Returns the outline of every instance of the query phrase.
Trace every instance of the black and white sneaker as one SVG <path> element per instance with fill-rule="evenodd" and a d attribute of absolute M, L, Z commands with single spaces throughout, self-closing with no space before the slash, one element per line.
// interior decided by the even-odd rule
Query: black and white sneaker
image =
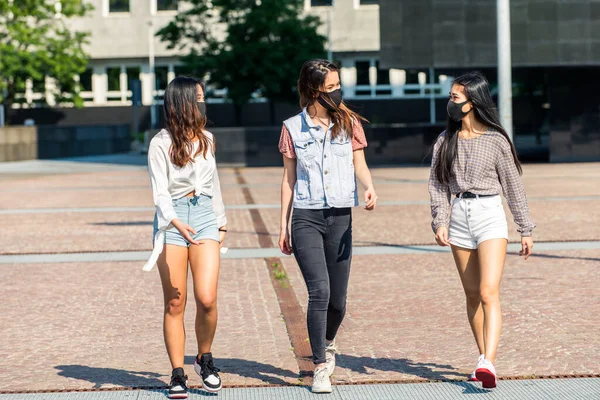
<path fill-rule="evenodd" d="M 184 373 L 184 368 L 177 368 L 173 370 L 170 384 L 168 390 L 168 399 L 188 399 L 188 377 Z"/>
<path fill-rule="evenodd" d="M 211 353 L 205 353 L 200 357 L 196 357 L 194 365 L 194 370 L 202 379 L 203 388 L 209 392 L 215 393 L 222 389 L 222 383 L 218 373 L 220 370 L 214 366 L 212 355 Z"/>

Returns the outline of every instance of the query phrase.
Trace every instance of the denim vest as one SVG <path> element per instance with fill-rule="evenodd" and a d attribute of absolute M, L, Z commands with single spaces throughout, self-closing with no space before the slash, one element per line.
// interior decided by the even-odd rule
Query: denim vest
<path fill-rule="evenodd" d="M 352 144 L 350 136 L 343 133 L 336 139 L 332 139 L 332 123 L 326 133 L 322 127 L 313 124 L 305 108 L 301 113 L 285 121 L 284 124 L 290 133 L 292 139 L 297 160 L 297 179 L 294 189 L 293 208 L 310 209 L 343 208 L 358 206 L 358 196 L 354 169 Z"/>

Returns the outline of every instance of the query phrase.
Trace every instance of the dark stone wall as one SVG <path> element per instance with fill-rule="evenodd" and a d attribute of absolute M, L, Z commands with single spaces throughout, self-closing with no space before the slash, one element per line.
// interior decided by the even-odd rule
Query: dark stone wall
<path fill-rule="evenodd" d="M 133 132 L 133 108 L 129 106 L 116 107 L 90 107 L 78 109 L 72 108 L 37 108 L 12 110 L 11 125 L 22 125 L 26 119 L 32 119 L 39 125 L 76 126 L 90 126 L 111 124 L 120 125 L 124 124 L 130 125 Z M 287 103 L 251 103 L 244 106 L 239 110 L 232 104 L 220 104 L 208 103 L 207 110 L 209 118 L 209 128 L 242 126 L 244 127 L 281 126 L 282 121 L 300 112 L 299 105 Z M 429 121 L 429 99 L 408 100 L 403 98 L 392 100 L 370 100 L 350 101 L 349 106 L 374 123 L 420 123 Z M 150 107 L 139 107 L 140 132 L 150 129 Z M 158 109 L 158 126 L 164 126 L 163 106 Z"/>
<path fill-rule="evenodd" d="M 47 159 L 111 154 L 128 152 L 130 149 L 131 139 L 129 127 L 125 125 L 109 125 L 91 127 L 85 126 L 68 127 L 62 126 L 37 126 L 38 136 L 37 140 L 38 148 L 38 159 Z"/>
<path fill-rule="evenodd" d="M 441 125 L 417 124 L 409 126 L 390 126 L 366 125 L 365 130 L 368 146 L 365 150 L 367 161 L 370 165 L 412 164 L 429 164 L 431 147 L 434 141 L 445 127 Z M 279 166 L 283 165 L 282 156 L 277 148 L 281 131 L 279 127 L 250 127 L 248 128 L 216 128 L 212 130 L 217 140 L 217 159 L 219 163 L 238 164 L 249 166 Z"/>

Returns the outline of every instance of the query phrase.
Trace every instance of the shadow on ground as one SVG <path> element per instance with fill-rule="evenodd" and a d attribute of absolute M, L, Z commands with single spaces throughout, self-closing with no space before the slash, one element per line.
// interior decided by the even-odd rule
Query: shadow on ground
<path fill-rule="evenodd" d="M 161 388 L 165 387 L 170 375 L 170 371 L 160 371 L 164 373 L 140 371 L 132 371 L 121 369 L 95 367 L 80 365 L 60 365 L 55 367 L 59 371 L 57 375 L 67 378 L 87 381 L 93 384 L 93 389 L 98 389 L 106 385 L 139 388 Z M 216 360 L 218 367 L 226 373 L 259 380 L 267 384 L 278 385 L 290 385 L 290 380 L 284 378 L 298 379 L 298 374 L 292 371 L 276 367 L 271 365 L 247 360 L 224 358 Z M 185 369 L 188 376 L 194 373 L 193 366 L 194 356 L 186 356 L 185 361 Z"/>
<path fill-rule="evenodd" d="M 488 393 L 489 391 L 480 387 L 481 384 L 465 381 L 468 377 L 466 374 L 459 372 L 453 366 L 431 363 L 422 363 L 414 362 L 408 359 L 375 358 L 369 357 L 360 357 L 341 354 L 336 356 L 337 366 L 348 369 L 356 373 L 365 375 L 362 377 L 353 377 L 353 380 L 369 381 L 369 375 L 377 374 L 369 371 L 397 372 L 405 375 L 409 375 L 417 379 L 422 379 L 430 381 L 444 381 L 463 388 L 463 394 L 471 394 Z"/>
<path fill-rule="evenodd" d="M 432 363 L 422 363 L 414 362 L 408 359 L 375 358 L 369 357 L 361 357 L 342 354 L 336 356 L 338 366 L 352 371 L 359 374 L 370 375 L 374 374 L 371 370 L 390 372 L 395 372 L 424 379 L 444 381 L 456 379 L 466 379 L 465 373 L 458 372 L 455 368 L 450 365 L 444 365 Z"/>

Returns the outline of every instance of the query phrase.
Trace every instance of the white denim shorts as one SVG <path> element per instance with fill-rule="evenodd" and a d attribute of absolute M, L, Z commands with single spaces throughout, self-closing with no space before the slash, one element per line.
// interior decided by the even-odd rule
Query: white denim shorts
<path fill-rule="evenodd" d="M 472 198 L 455 198 L 452 203 L 449 231 L 449 241 L 452 245 L 469 249 L 477 249 L 480 244 L 486 240 L 493 239 L 503 238 L 508 240 L 508 229 L 505 211 L 502 205 L 502 199 L 500 195 L 495 196 Z"/>

